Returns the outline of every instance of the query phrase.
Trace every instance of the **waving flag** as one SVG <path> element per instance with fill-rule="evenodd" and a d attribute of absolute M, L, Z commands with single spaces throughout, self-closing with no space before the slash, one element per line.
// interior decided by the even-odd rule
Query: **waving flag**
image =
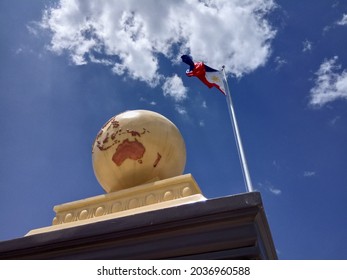
<path fill-rule="evenodd" d="M 228 85 L 227 79 L 225 75 L 224 68 L 220 71 L 214 69 L 206 65 L 202 62 L 194 62 L 189 55 L 182 55 L 181 57 L 182 61 L 190 66 L 189 70 L 186 71 L 186 75 L 190 77 L 194 76 L 200 79 L 204 84 L 210 88 L 215 87 L 221 91 L 226 97 L 230 117 L 232 124 L 241 166 L 246 188 L 250 192 L 254 191 L 251 179 L 248 168 L 239 130 L 229 88 Z"/>
<path fill-rule="evenodd" d="M 210 88 L 215 87 L 219 90 L 226 96 L 226 92 L 225 87 L 223 81 L 223 76 L 222 72 L 214 69 L 206 65 L 202 62 L 196 62 L 194 63 L 192 59 L 189 55 L 182 55 L 181 57 L 182 61 L 190 66 L 189 70 L 186 71 L 186 75 L 190 77 L 194 76 L 200 79 L 204 84 Z"/>

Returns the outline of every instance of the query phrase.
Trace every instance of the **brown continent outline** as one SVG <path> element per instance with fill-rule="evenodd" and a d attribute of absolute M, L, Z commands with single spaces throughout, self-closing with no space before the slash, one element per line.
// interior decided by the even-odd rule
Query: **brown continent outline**
<path fill-rule="evenodd" d="M 136 139 L 133 141 L 129 141 L 128 137 L 120 144 L 118 146 L 115 152 L 112 157 L 112 161 L 118 166 L 121 166 L 123 162 L 127 159 L 136 160 L 141 160 L 145 152 L 145 148 L 141 142 L 140 142 Z"/>
<path fill-rule="evenodd" d="M 95 140 L 97 149 L 98 147 L 100 151 L 105 151 L 107 150 L 113 146 L 120 143 L 120 141 L 116 139 L 118 134 L 120 137 L 120 135 L 129 134 L 134 137 L 140 137 L 145 134 L 151 132 L 145 128 L 144 127 L 142 132 L 139 132 L 135 130 L 130 129 L 126 129 L 126 131 L 122 131 L 122 129 L 119 122 L 113 119 L 111 119 L 100 131 L 97 136 Z M 120 128 L 114 132 L 110 135 L 110 133 L 108 132 L 111 127 L 116 128 Z M 108 141 L 110 140 L 109 137 L 113 141 Z"/>
<path fill-rule="evenodd" d="M 158 164 L 162 157 L 160 153 L 158 151 L 157 153 L 157 157 L 154 163 L 153 164 L 154 169 L 156 167 L 157 167 Z"/>

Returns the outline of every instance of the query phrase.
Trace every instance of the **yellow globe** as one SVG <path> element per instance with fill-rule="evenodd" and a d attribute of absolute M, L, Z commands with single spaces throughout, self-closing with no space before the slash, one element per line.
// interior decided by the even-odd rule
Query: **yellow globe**
<path fill-rule="evenodd" d="M 122 113 L 111 118 L 102 128 L 98 134 L 93 144 L 92 153 L 93 168 L 97 179 L 106 192 L 111 192 L 132 187 L 157 180 L 161 180 L 183 174 L 186 160 L 186 153 L 185 144 L 182 136 L 178 129 L 170 120 L 159 114 L 151 111 L 141 110 L 134 110 Z"/>

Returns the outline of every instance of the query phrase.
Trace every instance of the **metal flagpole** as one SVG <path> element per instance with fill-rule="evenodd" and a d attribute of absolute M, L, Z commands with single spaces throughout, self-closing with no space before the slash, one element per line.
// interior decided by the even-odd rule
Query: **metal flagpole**
<path fill-rule="evenodd" d="M 238 127 L 235 113 L 233 105 L 229 88 L 225 71 L 225 66 L 223 66 L 222 69 L 224 78 L 224 82 L 226 89 L 226 95 L 229 113 L 232 124 L 238 152 L 244 179 L 246 187 L 247 192 L 254 192 L 248 168 L 242 143 Z"/>

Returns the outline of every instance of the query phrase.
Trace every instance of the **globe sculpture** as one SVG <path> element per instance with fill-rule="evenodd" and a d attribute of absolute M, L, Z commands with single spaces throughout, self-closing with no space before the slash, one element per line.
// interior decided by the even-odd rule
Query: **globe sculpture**
<path fill-rule="evenodd" d="M 181 134 L 177 128 L 170 120 L 159 114 L 151 111 L 141 110 L 135 110 L 122 113 L 113 117 L 102 127 L 93 144 L 92 151 L 92 155 L 93 167 L 96 177 L 100 184 L 107 193 L 129 188 L 151 182 L 161 180 L 180 175 L 183 173 L 186 160 L 186 153 L 185 144 Z"/>

